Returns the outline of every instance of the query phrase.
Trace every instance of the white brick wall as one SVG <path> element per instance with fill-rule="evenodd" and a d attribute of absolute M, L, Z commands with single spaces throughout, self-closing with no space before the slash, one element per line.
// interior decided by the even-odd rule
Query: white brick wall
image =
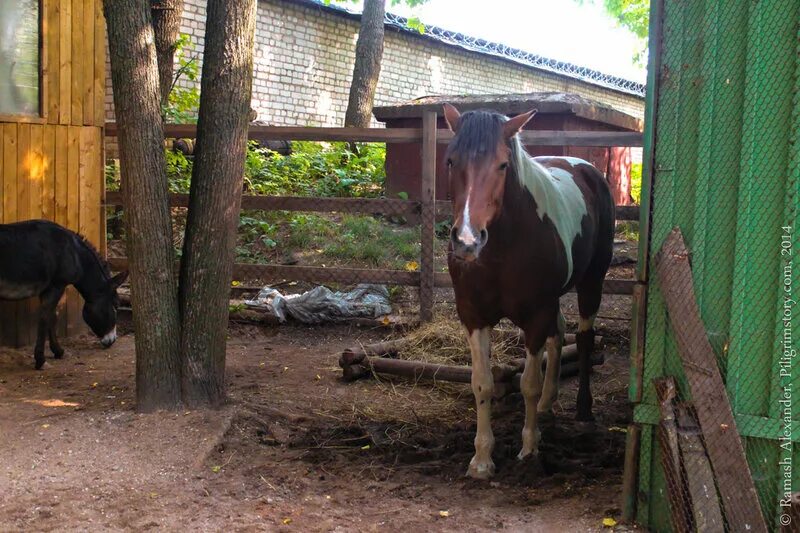
<path fill-rule="evenodd" d="M 258 9 L 252 106 L 258 113 L 258 119 L 276 125 L 309 126 L 335 126 L 343 123 L 352 71 L 358 22 L 323 9 L 275 0 L 258 0 Z M 397 103 L 420 96 L 435 94 L 490 94 L 550 91 L 572 92 L 605 103 L 639 118 L 643 117 L 644 99 L 638 97 L 497 58 L 388 29 L 386 33 L 384 55 L 375 104 L 382 105 Z M 190 34 L 197 54 L 202 55 L 205 29 L 205 0 L 185 0 L 182 32 Z M 107 116 L 113 120 L 110 87 L 107 86 Z M 187 86 L 188 80 L 181 80 L 180 85 Z"/>

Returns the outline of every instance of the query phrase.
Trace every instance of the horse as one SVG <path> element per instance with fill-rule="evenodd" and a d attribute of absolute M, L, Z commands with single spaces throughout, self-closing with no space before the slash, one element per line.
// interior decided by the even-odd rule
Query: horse
<path fill-rule="evenodd" d="M 18 300 L 38 296 L 40 303 L 36 343 L 34 349 L 35 369 L 41 369 L 45 361 L 44 353 L 45 339 L 49 337 L 50 348 L 56 360 L 62 358 L 65 352 L 57 340 L 55 331 L 56 307 L 68 285 L 73 285 L 85 300 L 82 315 L 85 322 L 99 339 L 102 346 L 108 349 L 116 340 L 116 312 L 119 305 L 117 289 L 128 277 L 127 271 L 112 277 L 107 264 L 87 240 L 80 235 L 52 222 L 44 220 L 30 220 L 8 224 L 0 224 L 0 300 Z"/>
<path fill-rule="evenodd" d="M 490 365 L 491 329 L 504 317 L 524 331 L 526 359 L 520 385 L 526 409 L 519 460 L 538 454 L 537 413 L 550 413 L 558 394 L 558 380 L 565 325 L 558 300 L 573 287 L 577 290 L 579 313 L 577 344 L 579 355 L 579 387 L 576 418 L 582 421 L 593 421 L 590 385 L 591 357 L 594 339 L 594 320 L 600 304 L 604 279 L 612 258 L 615 221 L 614 204 L 605 177 L 587 161 L 569 157 L 530 157 L 516 135 L 535 113 L 536 109 L 510 118 L 490 111 L 472 111 L 461 114 L 454 106 L 444 104 L 444 117 L 454 136 L 447 149 L 446 157 L 454 217 L 448 249 L 448 265 L 455 293 L 457 313 L 467 335 L 472 358 L 472 388 L 476 402 L 477 430 L 474 442 L 475 451 L 466 475 L 482 480 L 493 476 L 495 468 L 491 457 L 494 441 L 491 425 L 491 403 L 494 386 Z M 545 346 L 548 352 L 544 381 L 541 368 Z"/>

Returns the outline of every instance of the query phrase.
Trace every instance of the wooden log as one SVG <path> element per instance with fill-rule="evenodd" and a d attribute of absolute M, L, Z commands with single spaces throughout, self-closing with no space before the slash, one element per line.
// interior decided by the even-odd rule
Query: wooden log
<path fill-rule="evenodd" d="M 688 493 L 685 486 L 685 482 L 682 472 L 675 413 L 673 404 L 676 396 L 676 383 L 673 376 L 653 379 L 658 399 L 661 418 L 657 431 L 661 454 L 661 461 L 667 485 L 667 493 L 673 530 L 679 533 L 689 533 L 693 530 L 692 515 L 687 498 Z"/>
<path fill-rule="evenodd" d="M 465 383 L 470 383 L 472 370 L 470 366 L 450 365 L 443 365 L 414 361 L 369 356 L 365 356 L 358 363 L 340 365 L 343 369 L 343 377 L 345 381 L 352 381 L 376 373 L 383 373 L 408 377 L 416 379 L 429 379 Z M 523 368 L 520 362 L 525 360 L 517 360 L 509 365 L 497 365 L 491 368 L 496 385 L 505 383 L 509 385 L 508 390 L 519 390 L 519 382 Z M 560 378 L 564 378 L 577 375 L 578 371 L 577 358 L 561 365 Z M 592 359 L 592 366 L 603 364 L 604 358 L 602 353 L 594 353 Z"/>
<path fill-rule="evenodd" d="M 677 343 L 682 363 L 719 490 L 728 524 L 732 531 L 765 533 L 767 529 L 745 453 L 713 349 L 709 341 L 696 301 L 692 273 L 689 263 L 689 254 L 680 230 L 676 227 L 665 240 L 655 259 L 655 268 Z"/>
<path fill-rule="evenodd" d="M 562 361 L 559 374 L 559 379 L 562 380 L 572 377 L 577 376 L 579 372 L 579 366 L 576 358 L 573 360 Z M 598 366 L 604 364 L 604 355 L 598 351 L 592 354 L 590 361 L 591 366 Z M 520 391 L 521 371 L 511 379 L 512 391 Z"/>
<path fill-rule="evenodd" d="M 678 441 L 684 467 L 687 488 L 691 501 L 691 507 L 696 531 L 724 531 L 724 526 L 722 514 L 714 480 L 714 476 L 701 437 L 702 433 L 695 419 L 691 414 L 688 407 L 684 405 L 677 405 Z"/>
<path fill-rule="evenodd" d="M 387 357 L 397 357 L 399 351 L 409 343 L 409 339 L 400 339 L 390 341 L 347 348 L 343 351 L 340 357 L 339 362 L 340 367 L 344 368 L 345 366 L 362 362 L 364 358 L 368 356 Z"/>

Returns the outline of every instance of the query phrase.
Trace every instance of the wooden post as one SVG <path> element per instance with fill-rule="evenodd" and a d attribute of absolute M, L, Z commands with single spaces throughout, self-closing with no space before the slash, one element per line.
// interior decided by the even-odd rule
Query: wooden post
<path fill-rule="evenodd" d="M 665 240 L 655 259 L 655 272 L 659 280 L 672 327 L 706 447 L 713 469 L 726 517 L 732 531 L 766 532 L 767 528 L 759 503 L 758 496 L 750 471 L 745 452 L 713 349 L 708 339 L 696 300 L 689 257 L 680 229 L 675 228 Z"/>
<path fill-rule="evenodd" d="M 434 265 L 435 215 L 435 201 L 437 126 L 437 114 L 433 111 L 424 111 L 422 118 L 422 172 L 421 205 L 422 211 L 421 222 L 421 250 L 419 299 L 420 303 L 420 321 L 425 322 L 430 321 L 433 317 Z"/>

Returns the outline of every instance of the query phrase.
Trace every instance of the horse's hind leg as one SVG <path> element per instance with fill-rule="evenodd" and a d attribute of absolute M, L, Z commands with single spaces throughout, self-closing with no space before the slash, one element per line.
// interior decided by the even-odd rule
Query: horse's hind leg
<path fill-rule="evenodd" d="M 565 320 L 559 308 L 557 315 L 557 330 L 556 334 L 548 336 L 545 344 L 547 353 L 546 371 L 542 393 L 537 409 L 539 414 L 551 414 L 553 403 L 558 399 L 558 394 L 561 360 L 561 353 L 564 339 L 565 329 Z"/>
<path fill-rule="evenodd" d="M 602 295 L 602 279 L 598 282 L 582 284 L 578 287 L 578 304 L 580 317 L 576 337 L 576 342 L 578 351 L 579 375 L 579 387 L 576 404 L 577 409 L 576 419 L 580 421 L 593 421 L 592 408 L 593 401 L 590 388 L 591 357 L 594 347 L 594 339 L 595 335 L 594 324 Z"/>

